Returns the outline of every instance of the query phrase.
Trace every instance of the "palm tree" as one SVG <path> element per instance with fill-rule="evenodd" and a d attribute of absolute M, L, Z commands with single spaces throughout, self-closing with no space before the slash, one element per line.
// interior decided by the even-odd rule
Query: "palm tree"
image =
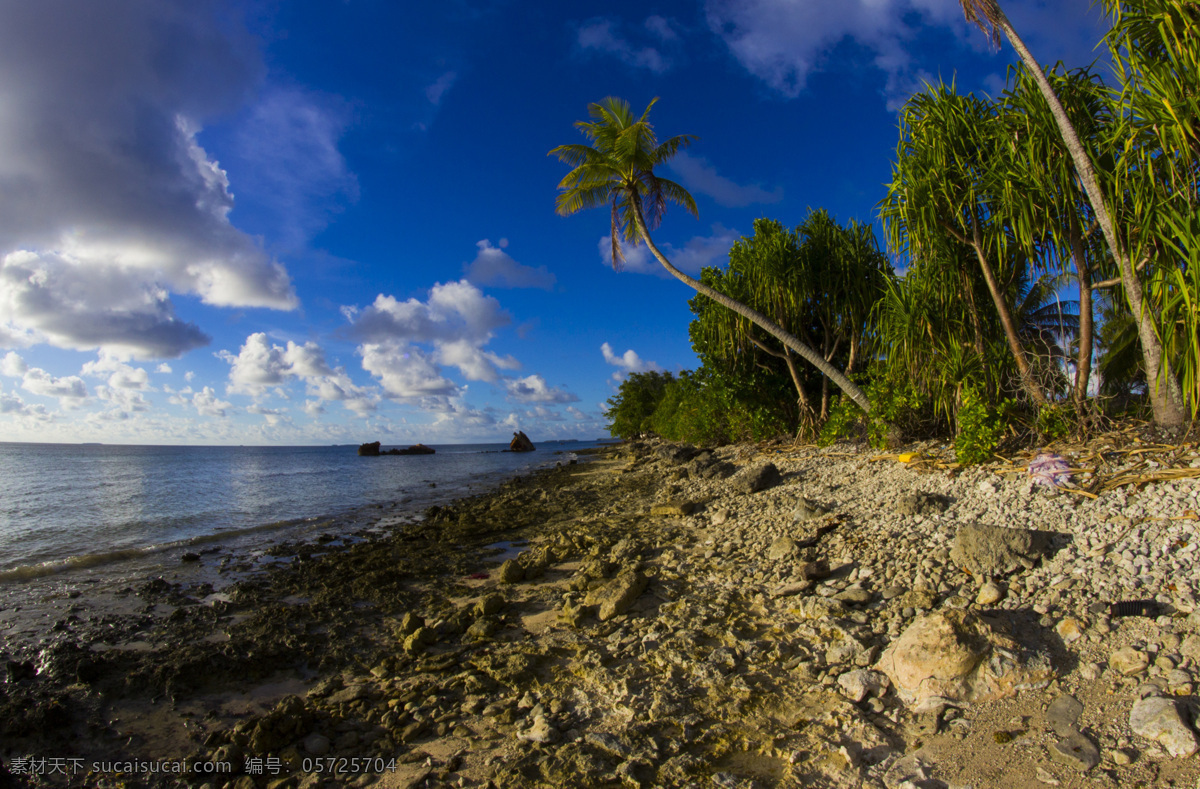
<path fill-rule="evenodd" d="M 826 375 L 869 414 L 872 405 L 864 392 L 816 351 L 760 313 L 685 274 L 670 263 L 653 242 L 649 230 L 658 226 L 670 201 L 682 205 L 694 215 L 699 215 L 693 198 L 681 185 L 656 175 L 653 170 L 695 139 L 692 135 L 678 135 L 659 143 L 647 116 L 658 99 L 652 100 L 638 119 L 634 117 L 626 100 L 610 97 L 589 105 L 590 120 L 575 123 L 591 144 L 560 145 L 548 152 L 573 168 L 559 183 L 556 212 L 564 217 L 585 209 L 609 205 L 611 214 L 612 261 L 615 269 L 624 261 L 621 242 L 636 244 L 644 241 L 659 263 L 673 276 L 718 303 L 752 321 Z"/>
<path fill-rule="evenodd" d="M 1143 293 L 1142 283 L 1118 232 L 1112 214 L 1107 206 L 1090 157 L 1067 113 L 1042 69 L 1012 25 L 996 0 L 959 0 L 966 18 L 990 36 L 994 45 L 999 46 L 1001 31 L 1019 55 L 1048 104 L 1070 155 L 1081 184 L 1103 235 L 1117 264 L 1126 297 L 1136 322 L 1146 370 L 1150 382 L 1148 386 L 1155 422 L 1164 427 L 1181 426 L 1186 419 L 1182 392 L 1164 357 L 1163 347 L 1156 332 L 1153 317 Z M 1108 7 L 1119 5 L 1117 0 L 1104 0 Z"/>

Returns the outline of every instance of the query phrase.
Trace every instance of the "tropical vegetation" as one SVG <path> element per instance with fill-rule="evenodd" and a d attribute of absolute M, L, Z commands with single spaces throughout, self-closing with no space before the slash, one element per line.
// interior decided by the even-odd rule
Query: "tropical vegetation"
<path fill-rule="evenodd" d="M 766 218 L 731 248 L 728 266 L 705 268 L 697 280 L 673 267 L 650 238 L 670 201 L 696 213 L 695 202 L 683 188 L 653 170 L 695 139 L 685 135 L 658 143 L 646 111 L 636 119 L 625 102 L 611 98 L 590 106 L 591 121 L 577 123 L 590 144 L 561 146 L 550 151 L 573 168 L 559 185 L 558 213 L 610 206 L 614 266 L 622 260 L 622 244 L 644 243 L 669 273 L 695 289 L 689 335 L 701 366 L 684 374 L 634 374 L 609 402 L 614 436 L 653 432 L 667 437 L 709 443 L 763 438 L 785 433 L 827 441 L 858 434 L 879 445 L 921 435 L 953 435 L 961 462 L 983 461 L 1006 439 L 1084 434 L 1113 416 L 1142 412 L 1164 429 L 1184 427 L 1200 408 L 1200 3 L 1168 0 L 1101 0 L 1113 23 L 1105 41 L 1116 67 L 1117 85 L 1108 85 L 1093 71 L 1041 66 L 1032 56 L 995 0 L 962 0 L 964 12 L 999 44 L 1002 33 L 1022 57 L 1003 94 L 995 99 L 960 93 L 953 83 L 930 85 L 904 106 L 892 176 L 877 209 L 892 259 L 877 245 L 871 226 L 852 220 L 843 225 L 823 210 L 813 211 L 793 228 Z"/>

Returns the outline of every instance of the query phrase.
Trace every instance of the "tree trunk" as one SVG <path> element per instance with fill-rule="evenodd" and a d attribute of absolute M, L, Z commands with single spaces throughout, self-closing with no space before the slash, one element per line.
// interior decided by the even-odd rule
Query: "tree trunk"
<path fill-rule="evenodd" d="M 975 351 L 981 358 L 984 354 L 984 347 L 982 327 L 972 284 L 969 279 L 964 265 L 960 265 L 960 278 L 962 287 L 972 323 Z"/>
<path fill-rule="evenodd" d="M 1086 260 L 1083 242 L 1077 228 L 1073 227 L 1069 229 L 1072 252 L 1074 258 L 1080 292 L 1079 311 L 1079 345 L 1077 361 L 1077 368 L 1074 386 L 1074 398 L 1078 414 L 1082 415 L 1087 398 L 1087 389 L 1089 384 L 1094 330 L 1090 266 Z"/>
<path fill-rule="evenodd" d="M 828 377 L 866 413 L 871 412 L 871 403 L 864 392 L 832 365 L 823 359 L 820 354 L 780 327 L 764 315 L 689 276 L 673 266 L 658 249 L 651 239 L 643 218 L 640 195 L 633 192 L 634 206 L 633 217 L 640 235 L 654 256 L 667 271 L 690 287 L 748 319 L 773 336 Z"/>
<path fill-rule="evenodd" d="M 1047 101 L 1071 156 L 1084 191 L 1109 248 L 1118 265 L 1127 300 L 1138 329 L 1155 424 L 1165 427 L 1178 427 L 1186 422 L 1186 411 L 1181 389 L 1163 355 L 1163 348 L 1156 331 L 1151 313 L 1145 301 L 1141 282 L 1119 237 L 1112 217 L 1109 213 L 1092 164 L 1066 112 L 1041 68 L 1001 9 L 997 6 L 997 23 L 1037 83 L 1041 92 Z"/>

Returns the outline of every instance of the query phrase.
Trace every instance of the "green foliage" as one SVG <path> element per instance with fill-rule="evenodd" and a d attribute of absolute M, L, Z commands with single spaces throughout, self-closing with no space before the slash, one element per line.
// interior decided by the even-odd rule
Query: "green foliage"
<path fill-rule="evenodd" d="M 995 410 L 989 407 L 985 400 L 974 386 L 966 386 L 962 392 L 962 401 L 957 412 L 958 430 L 954 443 L 956 457 L 959 463 L 970 466 L 990 459 L 1004 434 L 1006 428 L 1005 421 Z"/>
<path fill-rule="evenodd" d="M 848 439 L 855 436 L 858 428 L 864 420 L 865 415 L 849 397 L 841 396 L 835 402 L 830 411 L 829 417 L 821 429 L 817 442 L 819 446 L 825 447 L 833 444 L 840 440 Z"/>
<path fill-rule="evenodd" d="M 609 431 L 612 436 L 627 439 L 652 429 L 650 425 L 651 418 L 665 394 L 667 387 L 675 380 L 670 373 L 652 371 L 643 373 L 632 373 L 620 386 L 617 394 L 607 400 L 609 408 L 605 412 L 605 417 L 611 421 Z"/>
<path fill-rule="evenodd" d="M 1037 412 L 1036 427 L 1038 434 L 1048 440 L 1054 440 L 1072 435 L 1077 426 L 1077 416 L 1072 405 L 1068 404 L 1057 404 L 1043 407 Z"/>
<path fill-rule="evenodd" d="M 920 420 L 920 415 L 927 405 L 927 401 L 910 380 L 899 381 L 880 376 L 873 379 L 867 390 L 873 406 L 868 425 L 867 435 L 870 445 L 879 449 L 888 448 L 890 434 L 897 429 L 903 434 L 911 432 L 911 427 Z"/>
<path fill-rule="evenodd" d="M 757 397 L 735 377 L 723 376 L 711 369 L 703 367 L 693 373 L 685 372 L 667 387 L 648 424 L 652 431 L 669 440 L 708 445 L 724 444 L 740 441 L 761 441 L 789 432 L 789 422 L 777 399 Z"/>

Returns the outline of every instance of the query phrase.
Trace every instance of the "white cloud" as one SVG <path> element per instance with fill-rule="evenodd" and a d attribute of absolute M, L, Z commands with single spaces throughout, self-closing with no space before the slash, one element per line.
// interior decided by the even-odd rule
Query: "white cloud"
<path fill-rule="evenodd" d="M 0 374 L 10 377 L 22 377 L 29 368 L 27 364 L 21 356 L 14 352 L 10 351 L 0 361 Z"/>
<path fill-rule="evenodd" d="M 600 348 L 606 363 L 616 366 L 627 372 L 643 372 L 662 369 L 655 362 L 643 360 L 633 349 L 627 349 L 620 357 L 615 354 L 611 345 L 605 341 Z"/>
<path fill-rule="evenodd" d="M 205 386 L 201 391 L 195 393 L 190 402 L 201 416 L 220 417 L 226 417 L 228 410 L 232 408 L 232 403 L 219 399 L 212 387 Z"/>
<path fill-rule="evenodd" d="M 172 367 L 168 363 L 164 362 L 156 366 L 155 372 L 161 374 L 169 374 L 173 372 Z"/>
<path fill-rule="evenodd" d="M 675 267 L 696 277 L 704 267 L 726 265 L 729 249 L 740 238 L 740 234 L 717 223 L 712 226 L 712 236 L 695 236 L 679 249 L 667 242 L 655 242 L 660 250 Z M 653 256 L 645 245 L 629 246 L 622 243 L 622 249 L 625 257 L 624 270 L 667 278 L 672 276 Z M 607 267 L 612 267 L 611 237 L 605 234 L 598 243 L 601 261 Z"/>
<path fill-rule="evenodd" d="M 466 279 L 477 285 L 507 288 L 537 288 L 547 290 L 552 289 L 556 282 L 556 276 L 543 266 L 535 268 L 521 264 L 506 253 L 503 248 L 507 246 L 503 238 L 498 246 L 493 246 L 487 238 L 476 243 L 479 251 L 473 261 L 464 267 Z"/>
<path fill-rule="evenodd" d="M 53 417 L 42 404 L 26 404 L 16 393 L 8 394 L 0 390 L 0 415 L 13 415 L 19 417 L 31 418 L 40 421 L 49 421 Z"/>
<path fill-rule="evenodd" d="M 615 30 L 617 23 L 608 19 L 597 19 L 580 25 L 577 31 L 577 45 L 584 51 L 594 51 L 613 56 L 627 65 L 639 69 L 644 68 L 656 74 L 662 74 L 671 67 L 672 61 L 655 47 L 635 45 Z M 650 17 L 657 21 L 653 23 L 647 20 L 647 29 L 662 37 L 662 31 L 665 21 L 660 24 L 661 17 Z"/>
<path fill-rule="evenodd" d="M 385 391 L 395 398 L 410 401 L 433 397 L 445 398 L 458 393 L 458 387 L 454 382 L 442 376 L 436 364 L 417 347 L 403 344 L 381 344 L 368 343 L 359 348 L 363 359 L 362 365 L 365 370 L 378 378 Z"/>
<path fill-rule="evenodd" d="M 743 186 L 719 174 L 716 170 L 705 158 L 692 156 L 681 150 L 666 165 L 677 175 L 683 186 L 693 192 L 711 197 L 719 205 L 727 207 L 742 207 L 757 203 L 777 203 L 785 197 L 781 186 L 769 191 L 758 185 Z"/>
<path fill-rule="evenodd" d="M 0 220 L 0 314 L 6 315 L 4 334 L 25 342 L 44 342 L 75 349 L 101 349 L 139 358 L 178 356 L 209 339 L 195 326 L 175 319 L 170 293 L 191 294 L 212 305 L 293 308 L 297 302 L 286 270 L 253 239 L 228 222 L 233 200 L 225 173 L 197 142 L 198 123 L 237 108 L 262 72 L 255 41 L 211 3 L 157 4 L 126 0 L 63 8 L 55 3 L 7 3 L 0 12 L 0 84 L 6 85 L 0 104 Z"/>
<path fill-rule="evenodd" d="M 140 390 L 146 390 L 149 386 L 149 376 L 146 370 L 132 366 L 116 358 L 102 354 L 98 360 L 85 363 L 80 371 L 82 375 L 102 378 L 107 376 L 107 385 L 117 389 Z"/>
<path fill-rule="evenodd" d="M 76 376 L 56 377 L 41 368 L 30 368 L 24 374 L 22 382 L 22 388 L 36 395 L 57 398 L 65 406 L 72 407 L 77 406 L 87 398 L 88 394 L 83 380 Z"/>
<path fill-rule="evenodd" d="M 437 80 L 428 86 L 425 91 L 425 94 L 430 103 L 436 106 L 440 104 L 446 92 L 451 88 L 458 78 L 457 72 L 453 71 L 448 71 L 439 76 Z"/>
<path fill-rule="evenodd" d="M 514 379 L 507 382 L 507 387 L 510 397 L 517 402 L 528 403 L 554 403 L 561 404 L 578 402 L 579 398 L 573 394 L 557 388 L 550 387 L 542 376 L 535 374 L 522 378 Z"/>
<path fill-rule="evenodd" d="M 567 406 L 566 410 L 572 417 L 578 421 L 584 421 L 588 419 L 587 415 L 585 414 L 575 406 Z"/>
<path fill-rule="evenodd" d="M 96 397 L 102 401 L 112 404 L 116 410 L 125 414 L 146 412 L 150 410 L 150 404 L 140 390 L 101 385 L 96 387 Z"/>

